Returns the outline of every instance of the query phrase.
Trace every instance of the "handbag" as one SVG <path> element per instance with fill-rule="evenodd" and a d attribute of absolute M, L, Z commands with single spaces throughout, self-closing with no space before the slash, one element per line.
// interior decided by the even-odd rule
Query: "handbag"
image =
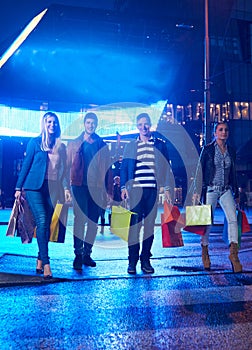
<path fill-rule="evenodd" d="M 111 218 L 110 231 L 117 236 L 124 240 L 128 242 L 129 236 L 129 232 L 130 228 L 136 226 L 137 220 L 137 213 L 132 212 L 129 210 L 121 206 L 112 206 L 111 211 Z"/>
<path fill-rule="evenodd" d="M 163 214 L 161 214 L 161 220 L 162 240 L 162 245 L 164 248 L 173 247 L 179 247 L 184 246 L 184 244 L 181 232 L 181 227 L 178 226 L 176 220 L 166 222 L 166 216 Z"/>
<path fill-rule="evenodd" d="M 54 242 L 60 243 L 64 243 L 65 239 L 66 231 L 66 227 L 68 214 L 68 210 L 69 206 L 65 203 L 66 204 L 57 203 L 54 210 L 50 226 L 50 236 L 49 241 Z"/>
<path fill-rule="evenodd" d="M 212 210 L 211 205 L 193 205 L 191 206 L 186 206 L 186 226 L 211 225 L 212 223 Z"/>
<path fill-rule="evenodd" d="M 19 210 L 19 204 L 17 200 L 18 199 L 15 199 L 10 216 L 10 217 L 7 228 L 6 235 L 7 236 L 13 236 L 13 238 L 16 234 L 17 222 Z"/>

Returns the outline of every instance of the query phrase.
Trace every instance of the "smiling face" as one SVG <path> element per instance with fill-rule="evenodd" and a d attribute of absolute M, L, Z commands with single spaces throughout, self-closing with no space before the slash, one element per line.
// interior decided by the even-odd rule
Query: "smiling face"
<path fill-rule="evenodd" d="M 49 135 L 53 135 L 57 133 L 58 132 L 58 128 L 59 126 L 57 118 L 56 118 L 53 116 L 48 116 L 45 121 L 45 126 L 47 131 Z"/>
<path fill-rule="evenodd" d="M 139 119 L 137 123 L 137 127 L 139 131 L 140 135 L 140 137 L 146 138 L 150 137 L 151 133 L 150 129 L 151 127 L 151 125 L 149 121 L 146 117 L 143 117 Z"/>
<path fill-rule="evenodd" d="M 97 124 L 95 120 L 91 118 L 87 118 L 84 123 L 84 129 L 86 134 L 89 135 L 93 135 L 91 134 L 95 133 L 96 127 L 97 129 Z"/>
<path fill-rule="evenodd" d="M 228 139 L 229 135 L 229 129 L 227 124 L 225 123 L 221 123 L 219 124 L 218 124 L 216 128 L 215 135 L 216 140 L 226 141 Z"/>

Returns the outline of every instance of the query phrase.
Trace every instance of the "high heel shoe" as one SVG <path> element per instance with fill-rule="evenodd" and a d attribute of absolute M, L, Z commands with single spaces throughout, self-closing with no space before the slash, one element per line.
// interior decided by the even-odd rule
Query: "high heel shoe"
<path fill-rule="evenodd" d="M 49 264 L 45 264 L 44 267 L 44 280 L 49 280 L 53 278 L 52 275 L 51 269 Z"/>
<path fill-rule="evenodd" d="M 37 259 L 36 273 L 39 274 L 43 274 L 43 271 L 42 260 Z"/>

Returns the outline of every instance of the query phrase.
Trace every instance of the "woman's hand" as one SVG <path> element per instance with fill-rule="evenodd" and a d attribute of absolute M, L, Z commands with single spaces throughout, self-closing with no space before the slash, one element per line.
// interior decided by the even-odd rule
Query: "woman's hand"
<path fill-rule="evenodd" d="M 164 196 L 165 200 L 167 200 L 170 204 L 172 200 L 170 191 L 169 190 L 165 190 L 164 192 Z"/>
<path fill-rule="evenodd" d="M 16 200 L 19 201 L 20 201 L 22 192 L 20 190 L 16 190 L 14 195 Z"/>

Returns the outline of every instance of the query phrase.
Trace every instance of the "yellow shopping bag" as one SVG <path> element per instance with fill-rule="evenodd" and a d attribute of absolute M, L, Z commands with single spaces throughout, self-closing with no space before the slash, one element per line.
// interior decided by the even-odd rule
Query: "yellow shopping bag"
<path fill-rule="evenodd" d="M 55 207 L 50 226 L 50 239 L 49 239 L 51 242 L 64 243 L 65 239 L 66 227 L 68 211 L 68 206 L 64 204 L 58 203 L 57 203 Z"/>
<path fill-rule="evenodd" d="M 121 206 L 112 206 L 111 219 L 111 224 L 110 228 L 111 232 L 125 241 L 128 241 L 129 234 L 129 230 L 131 225 L 136 224 L 137 214 L 126 209 Z"/>
<path fill-rule="evenodd" d="M 191 206 L 186 206 L 186 226 L 194 226 L 211 225 L 212 223 L 212 212 L 211 205 L 195 205 Z"/>

